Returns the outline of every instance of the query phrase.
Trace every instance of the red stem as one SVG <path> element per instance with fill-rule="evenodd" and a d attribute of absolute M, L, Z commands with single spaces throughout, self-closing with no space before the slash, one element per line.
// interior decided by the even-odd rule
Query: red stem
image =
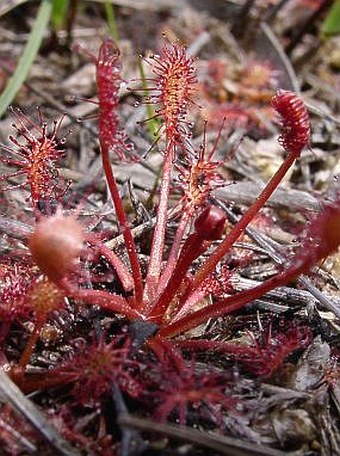
<path fill-rule="evenodd" d="M 148 316 L 148 320 L 153 320 L 159 323 L 163 320 L 164 315 L 171 301 L 176 294 L 188 270 L 192 263 L 202 251 L 203 242 L 205 241 L 204 234 L 195 232 L 188 237 L 183 247 L 175 268 L 166 287 L 160 297 L 156 301 L 156 303 Z"/>
<path fill-rule="evenodd" d="M 214 271 L 217 264 L 226 254 L 245 230 L 254 217 L 255 217 L 276 189 L 281 181 L 300 153 L 290 152 L 280 167 L 254 202 L 243 215 L 237 223 L 231 230 L 228 235 L 220 245 L 214 250 L 210 256 L 201 267 L 196 274 L 191 289 L 192 290 L 198 289 L 204 280 Z"/>
<path fill-rule="evenodd" d="M 241 292 L 236 295 L 230 296 L 222 300 L 204 308 L 194 312 L 180 319 L 174 323 L 171 323 L 160 330 L 158 334 L 162 337 L 173 337 L 179 334 L 196 327 L 210 318 L 214 318 L 231 313 L 240 309 L 250 302 L 262 296 L 266 293 L 277 287 L 282 286 L 293 280 L 306 270 L 306 265 L 310 266 L 310 261 L 305 261 L 297 267 L 294 266 L 282 272 L 278 275 L 266 281 L 252 289 Z"/>
<path fill-rule="evenodd" d="M 133 290 L 134 286 L 134 281 L 132 276 L 130 272 L 126 266 L 118 256 L 109 248 L 104 244 L 97 240 L 95 236 L 91 236 L 87 235 L 87 240 L 90 244 L 95 245 L 98 249 L 98 253 L 104 257 L 108 261 L 115 271 L 123 287 L 126 292 Z"/>
<path fill-rule="evenodd" d="M 82 303 L 87 304 L 96 305 L 103 309 L 124 315 L 130 319 L 135 319 L 139 318 L 139 314 L 133 309 L 123 297 L 102 290 L 80 289 L 76 287 L 65 278 L 61 279 L 57 285 L 65 291 L 71 298 L 82 301 Z"/>
<path fill-rule="evenodd" d="M 146 280 L 144 295 L 144 306 L 141 311 L 143 314 L 149 312 L 152 301 L 155 296 L 159 278 L 161 271 L 165 237 L 165 232 L 168 218 L 167 216 L 168 200 L 170 188 L 173 165 L 174 145 L 171 141 L 167 147 L 165 160 L 163 166 L 159 202 L 155 227 L 152 242 L 149 265 Z"/>
<path fill-rule="evenodd" d="M 186 211 L 184 208 L 184 211 L 179 222 L 175 237 L 173 241 L 173 244 L 163 272 L 160 278 L 158 286 L 159 293 L 163 290 L 167 283 L 175 267 L 177 258 L 178 258 L 178 254 L 180 250 L 182 241 L 191 215 L 190 211 Z"/>
<path fill-rule="evenodd" d="M 136 247 L 123 205 L 119 192 L 116 180 L 112 170 L 107 147 L 102 146 L 101 151 L 103 167 L 110 192 L 115 208 L 119 226 L 124 239 L 131 266 L 134 283 L 135 293 L 135 306 L 138 308 L 142 302 L 143 296 L 143 287 L 142 276 L 137 254 Z"/>

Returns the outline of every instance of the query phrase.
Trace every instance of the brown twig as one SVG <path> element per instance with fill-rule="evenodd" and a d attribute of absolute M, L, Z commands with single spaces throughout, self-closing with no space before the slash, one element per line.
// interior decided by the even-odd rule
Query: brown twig
<path fill-rule="evenodd" d="M 215 434 L 213 435 L 193 429 L 187 427 L 161 423 L 129 415 L 122 415 L 117 420 L 119 425 L 135 428 L 148 432 L 162 434 L 175 439 L 192 443 L 211 450 L 217 451 L 221 454 L 231 456 L 241 456 L 245 455 L 252 456 L 281 456 L 294 455 L 294 452 L 285 452 L 248 442 L 225 436 Z"/>

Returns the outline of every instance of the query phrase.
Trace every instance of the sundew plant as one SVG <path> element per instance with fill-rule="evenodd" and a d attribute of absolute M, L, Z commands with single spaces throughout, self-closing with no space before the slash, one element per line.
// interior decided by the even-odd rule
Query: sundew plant
<path fill-rule="evenodd" d="M 157 149 L 162 157 L 162 161 L 150 250 L 142 262 L 138 238 L 134 238 L 133 221 L 126 209 L 115 173 L 116 163 L 133 163 L 144 159 L 146 151 L 136 151 L 119 120 L 119 91 L 121 84 L 121 54 L 116 44 L 107 38 L 101 45 L 97 56 L 89 55 L 95 66 L 98 97 L 98 136 L 102 165 L 119 232 L 124 240 L 125 255 L 108 247 L 104 233 L 89 227 L 78 215 L 81 209 L 72 211 L 63 207 L 63 202 L 71 187 L 60 178 L 58 170 L 65 155 L 65 138 L 58 138 L 61 121 L 49 128 L 39 110 L 39 122 L 35 123 L 15 108 L 14 134 L 9 137 L 11 146 L 2 146 L 1 162 L 14 169 L 1 175 L 2 190 L 18 187 L 28 189 L 29 195 L 25 202 L 33 214 L 33 229 L 24 239 L 24 254 L 19 257 L 14 251 L 1 256 L 0 340 L 8 374 L 25 393 L 72 384 L 72 394 L 79 403 L 98 406 L 109 395 L 113 385 L 132 398 L 141 401 L 148 397 L 153 405 L 152 415 L 165 421 L 175 413 L 183 424 L 193 404 L 215 424 L 221 423 L 222 414 L 235 407 L 235 401 L 226 390 L 230 377 L 228 373 L 196 372 L 194 360 L 188 362 L 181 350 L 217 350 L 242 359 L 252 373 L 269 377 L 292 351 L 307 347 L 312 339 L 307 328 L 292 325 L 276 335 L 267 334 L 262 346 L 244 347 L 199 336 L 192 337 L 190 331 L 213 319 L 238 312 L 251 302 L 276 288 L 290 283 L 313 268 L 338 249 L 340 237 L 340 194 L 321 204 L 320 210 L 309 223 L 294 256 L 277 274 L 249 290 L 227 295 L 229 270 L 223 265 L 224 259 L 266 203 L 310 141 L 310 126 L 308 112 L 301 98 L 291 91 L 278 90 L 271 103 L 281 122 L 280 144 L 285 151 L 285 158 L 278 170 L 235 225 L 231 226 L 223 209 L 214 195 L 214 190 L 226 184 L 219 171 L 222 162 L 215 158 L 218 140 L 210 149 L 205 138 L 209 124 L 203 127 L 203 141 L 198 151 L 193 147 L 188 114 L 195 101 L 198 80 L 194 61 L 180 44 L 165 43 L 160 53 L 146 59 L 153 75 L 148 80 L 146 103 L 151 103 L 160 126 L 150 154 Z M 73 313 L 75 308 L 99 309 L 105 316 L 118 317 L 115 331 L 97 331 L 93 322 L 91 341 L 87 340 L 47 368 L 33 373 L 30 367 L 46 324 L 59 313 Z M 94 271 L 103 258 L 113 274 L 115 286 L 98 286 Z M 181 195 L 177 203 L 176 229 L 170 242 L 166 236 L 174 188 Z M 13 331 L 19 325 L 24 335 L 15 356 L 10 356 L 6 347 Z M 90 264 L 90 284 L 82 280 L 82 266 L 85 260 Z M 72 330 L 65 330 L 64 338 L 72 341 Z M 77 445 L 81 440 L 74 430 L 72 439 Z M 26 330 L 28 321 L 32 330 Z"/>

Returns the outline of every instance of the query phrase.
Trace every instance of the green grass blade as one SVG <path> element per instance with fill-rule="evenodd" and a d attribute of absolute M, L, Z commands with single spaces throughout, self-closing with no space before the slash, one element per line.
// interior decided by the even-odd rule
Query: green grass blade
<path fill-rule="evenodd" d="M 0 117 L 2 116 L 14 98 L 16 94 L 24 82 L 28 74 L 30 68 L 38 52 L 51 16 L 53 5 L 52 0 L 42 0 L 41 4 L 39 8 L 38 14 L 30 35 L 23 53 L 19 60 L 15 70 L 0 98 Z"/>
<path fill-rule="evenodd" d="M 340 0 L 335 0 L 328 14 L 321 27 L 321 33 L 325 36 L 329 36 L 336 35 L 340 33 Z"/>
<path fill-rule="evenodd" d="M 119 35 L 116 21 L 114 7 L 112 3 L 108 0 L 106 0 L 105 3 L 105 8 L 107 24 L 111 35 L 113 39 L 117 42 L 119 41 Z"/>
<path fill-rule="evenodd" d="M 66 22 L 69 5 L 69 0 L 53 0 L 53 7 L 51 21 L 52 26 L 54 30 L 58 30 L 64 26 Z"/>

